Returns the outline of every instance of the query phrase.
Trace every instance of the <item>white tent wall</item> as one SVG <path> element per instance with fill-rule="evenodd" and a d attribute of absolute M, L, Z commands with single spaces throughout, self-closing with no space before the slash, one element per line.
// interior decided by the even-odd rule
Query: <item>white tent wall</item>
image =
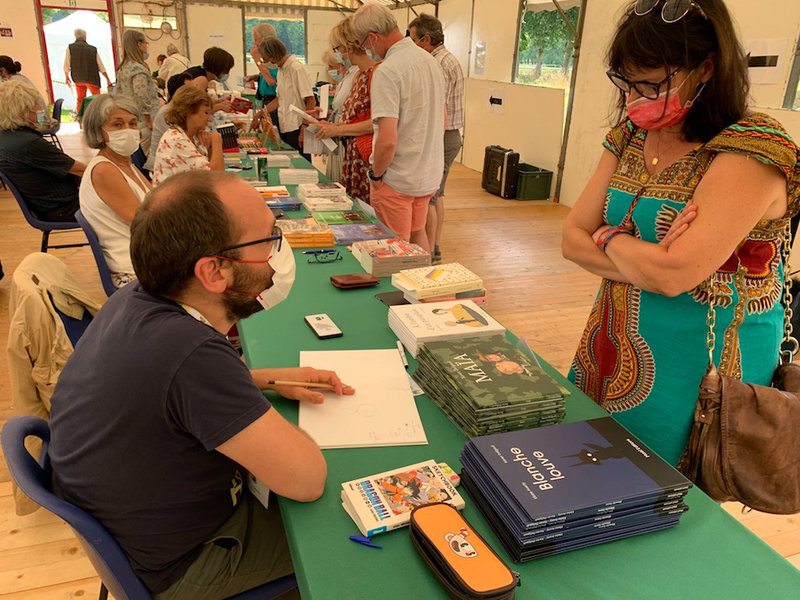
<path fill-rule="evenodd" d="M 242 7 L 229 5 L 223 6 L 217 6 L 209 4 L 193 4 L 186 5 L 188 36 L 188 56 L 192 66 L 202 64 L 203 54 L 207 48 L 214 46 L 220 47 L 229 52 L 234 58 L 234 66 L 230 73 L 230 78 L 234 83 L 244 76 L 244 67 L 242 63 L 244 58 L 243 17 Z"/>
<path fill-rule="evenodd" d="M 329 32 L 343 17 L 339 11 L 333 10 L 308 10 L 306 14 L 307 52 L 307 68 L 310 80 L 314 83 L 319 80 L 327 80 L 327 65 L 322 63 L 322 53 L 331 46 L 329 42 Z"/>

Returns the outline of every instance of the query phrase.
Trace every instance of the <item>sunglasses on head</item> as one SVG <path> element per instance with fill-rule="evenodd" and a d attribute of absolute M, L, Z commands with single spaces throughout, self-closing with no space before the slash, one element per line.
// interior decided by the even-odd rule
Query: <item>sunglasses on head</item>
<path fill-rule="evenodd" d="M 704 18 L 709 19 L 700 5 L 693 0 L 637 0 L 634 6 L 634 13 L 638 16 L 646 15 L 659 5 L 663 3 L 661 10 L 661 19 L 666 23 L 674 23 L 680 20 L 686 16 L 692 8 L 697 9 Z"/>

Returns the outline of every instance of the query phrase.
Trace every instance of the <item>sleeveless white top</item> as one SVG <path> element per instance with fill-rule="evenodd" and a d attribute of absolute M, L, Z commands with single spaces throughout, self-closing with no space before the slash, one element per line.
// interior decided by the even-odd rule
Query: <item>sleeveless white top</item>
<path fill-rule="evenodd" d="M 95 166 L 103 162 L 107 162 L 115 166 L 113 162 L 103 156 L 95 156 L 88 165 L 82 179 L 79 191 L 80 210 L 97 235 L 109 268 L 112 272 L 123 273 L 134 273 L 130 257 L 130 226 L 121 218 L 99 197 L 92 183 L 92 172 Z M 141 203 L 146 195 L 145 179 L 134 166 L 133 171 L 139 182 L 138 184 L 120 169 L 120 171 L 131 189 Z"/>

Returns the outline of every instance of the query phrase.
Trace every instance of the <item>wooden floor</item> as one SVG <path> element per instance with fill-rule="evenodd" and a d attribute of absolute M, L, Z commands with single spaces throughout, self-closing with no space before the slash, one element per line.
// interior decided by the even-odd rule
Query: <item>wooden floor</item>
<path fill-rule="evenodd" d="M 447 211 L 442 248 L 444 261 L 457 260 L 483 277 L 489 292 L 489 311 L 517 335 L 527 339 L 532 348 L 564 374 L 567 370 L 598 285 L 598 279 L 560 257 L 560 232 L 567 208 L 544 202 L 503 200 L 480 190 L 480 174 L 455 164 L 448 182 L 446 202 Z M 0 460 L 0 600 L 58 600 L 95 598 L 100 582 L 66 524 L 42 510 L 23 518 L 15 515 L 8 470 Z M 7 192 L 0 192 L 0 258 L 7 276 L 0 284 L 0 341 L 8 338 L 10 274 L 26 255 L 39 249 L 40 235 L 25 223 L 15 202 Z M 740 505 L 730 504 L 724 507 L 769 545 L 800 569 L 800 516 L 784 517 L 756 513 L 740 514 Z M 100 303 L 105 299 L 89 247 L 51 251 L 68 265 L 81 285 Z M 4 352 L 0 372 L 0 425 L 11 415 L 8 375 Z M 80 134 L 61 136 L 65 151 L 78 159 L 89 160 L 92 152 L 81 143 Z M 82 234 L 65 234 L 58 239 L 82 241 Z"/>

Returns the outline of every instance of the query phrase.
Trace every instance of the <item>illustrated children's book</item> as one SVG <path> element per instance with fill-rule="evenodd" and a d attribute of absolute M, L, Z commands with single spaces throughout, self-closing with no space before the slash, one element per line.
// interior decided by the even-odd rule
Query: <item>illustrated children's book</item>
<path fill-rule="evenodd" d="M 445 502 L 460 510 L 464 507 L 464 500 L 434 460 L 428 460 L 423 462 L 373 475 L 369 477 L 356 479 L 342 484 L 342 505 L 357 525 L 363 535 L 370 536 L 402 527 L 408 524 L 410 513 L 415 507 L 432 502 Z"/>

